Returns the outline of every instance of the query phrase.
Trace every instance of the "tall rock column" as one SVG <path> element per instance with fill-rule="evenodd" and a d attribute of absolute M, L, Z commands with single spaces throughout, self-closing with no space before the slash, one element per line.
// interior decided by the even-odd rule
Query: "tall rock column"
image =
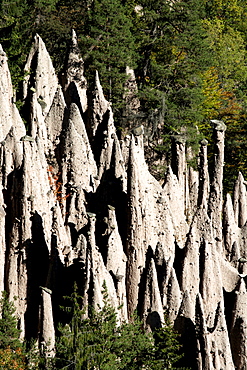
<path fill-rule="evenodd" d="M 222 192 L 223 188 L 222 184 L 223 180 L 224 153 L 224 139 L 226 127 L 222 121 L 212 120 L 213 127 L 214 147 L 214 164 L 212 177 L 210 191 L 208 211 L 209 217 L 211 218 L 213 230 L 213 235 L 216 240 L 217 244 L 217 248 L 219 251 L 222 247 L 222 222 L 221 218 L 222 212 Z"/>
<path fill-rule="evenodd" d="M 235 292 L 235 304 L 234 302 L 232 321 L 230 334 L 231 344 L 234 362 L 235 368 L 239 370 L 246 369 L 247 359 L 247 305 L 246 296 L 247 294 L 244 279 L 241 279 L 238 287 Z"/>
<path fill-rule="evenodd" d="M 41 333 L 42 337 L 42 343 L 44 346 L 46 351 L 46 356 L 49 357 L 54 357 L 55 353 L 54 348 L 55 350 L 55 334 L 53 318 L 52 307 L 51 296 L 52 292 L 47 288 L 41 287 L 42 291 L 42 308 L 41 313 L 42 311 L 41 325 L 42 329 Z"/>
<path fill-rule="evenodd" d="M 198 202 L 198 206 L 206 209 L 207 210 L 208 203 L 209 187 L 209 176 L 208 171 L 207 150 L 207 144 L 208 144 L 207 140 L 202 140 L 201 143 L 201 148 L 199 156 L 200 163 L 199 166 L 199 181 Z"/>
<path fill-rule="evenodd" d="M 123 97 L 125 103 L 123 108 L 122 119 L 122 125 L 121 125 L 123 129 L 121 133 L 122 139 L 130 129 L 132 129 L 139 124 L 138 119 L 140 120 L 140 116 L 138 116 L 138 112 L 140 107 L 140 101 L 138 97 L 137 98 L 138 93 L 138 89 L 135 76 L 134 70 L 126 66 L 126 74 L 128 77 L 124 85 L 125 91 Z"/>
<path fill-rule="evenodd" d="M 81 112 L 85 112 L 87 108 L 87 82 L 84 76 L 84 62 L 81 57 L 80 50 L 78 46 L 76 33 L 72 29 L 72 37 L 68 56 L 67 61 L 67 66 L 66 71 L 64 76 L 63 87 L 64 88 L 66 104 L 69 106 L 72 102 L 76 103 L 81 111 Z"/>
<path fill-rule="evenodd" d="M 36 35 L 25 66 L 25 72 L 27 72 L 23 85 L 23 97 L 25 101 L 25 110 L 30 109 L 30 115 L 25 118 L 30 120 L 31 134 L 34 139 L 37 135 L 42 141 L 46 148 L 47 146 L 47 131 L 44 122 L 44 120 L 48 113 L 52 104 L 58 85 L 58 79 L 50 57 L 43 41 L 38 34 Z"/>
<path fill-rule="evenodd" d="M 141 252 L 140 233 L 140 221 L 142 217 L 140 213 L 140 209 L 136 203 L 136 200 L 139 199 L 139 195 L 138 178 L 134 153 L 135 148 L 134 138 L 132 137 L 130 152 L 129 165 L 129 182 L 128 186 L 129 202 L 129 232 L 127 246 L 127 254 L 128 258 L 127 267 L 127 277 L 128 275 L 126 290 L 127 288 L 128 312 L 130 318 L 137 306 L 138 298 L 138 286 L 140 282 L 140 256 Z"/>
<path fill-rule="evenodd" d="M 184 197 L 185 197 L 186 183 L 186 176 L 185 178 L 186 172 L 186 167 L 185 146 L 185 138 L 181 137 L 183 136 L 177 136 L 173 138 L 172 151 L 172 160 L 171 165 L 173 172 L 177 177 Z"/>
<path fill-rule="evenodd" d="M 243 176 L 241 172 L 239 172 L 238 177 L 235 183 L 233 194 L 233 203 L 235 219 L 236 224 L 241 228 L 245 225 L 247 218 L 247 210 L 246 187 L 246 183 Z"/>
<path fill-rule="evenodd" d="M 5 264 L 5 255 L 6 251 L 5 238 L 5 227 L 6 227 L 5 223 L 5 219 L 6 213 L 4 207 L 4 201 L 2 191 L 2 187 L 0 183 L 0 291 L 3 291 L 4 289 L 4 284 Z"/>

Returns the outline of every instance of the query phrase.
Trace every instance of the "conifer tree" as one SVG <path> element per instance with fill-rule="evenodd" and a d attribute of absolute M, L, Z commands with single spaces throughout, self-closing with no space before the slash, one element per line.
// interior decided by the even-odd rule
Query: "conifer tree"
<path fill-rule="evenodd" d="M 158 330 L 155 334 L 147 333 L 143 330 L 143 325 L 137 317 L 134 317 L 132 322 L 119 324 L 117 321 L 117 314 L 109 302 L 106 286 L 104 284 L 103 293 L 103 307 L 97 309 L 89 308 L 89 313 L 87 318 L 85 318 L 85 312 L 81 306 L 82 299 L 79 295 L 76 289 L 69 299 L 70 303 L 66 310 L 71 316 L 69 323 L 63 326 L 61 324 L 59 328 L 61 334 L 57 341 L 55 365 L 57 369 L 65 368 L 78 370 L 81 369 L 89 370 L 93 369 L 104 370 L 137 370 L 144 368 L 147 370 L 155 370 L 171 368 L 181 356 L 177 354 L 180 346 L 177 340 L 176 335 L 170 325 L 164 327 Z"/>
<path fill-rule="evenodd" d="M 59 368 L 66 366 L 70 369 L 92 369 L 95 367 L 101 369 L 115 369 L 116 356 L 111 348 L 114 344 L 117 335 L 116 330 L 116 316 L 115 312 L 110 306 L 107 301 L 106 292 L 105 295 L 103 308 L 98 312 L 91 307 L 88 318 L 84 318 L 85 313 L 81 306 L 82 300 L 77 291 L 76 286 L 74 291 L 70 297 L 66 297 L 70 303 L 66 310 L 69 314 L 71 318 L 70 322 L 64 326 L 60 326 L 61 337 L 58 339 L 57 346 L 56 366 Z"/>
<path fill-rule="evenodd" d="M 14 314 L 15 314 L 15 310 L 14 303 L 9 301 L 8 296 L 6 292 L 2 292 L 2 297 L 0 301 L 1 310 L 0 327 L 0 348 L 3 349 L 10 347 L 11 349 L 15 349 L 21 346 L 21 343 L 19 339 L 20 334 L 20 330 L 17 327 L 17 320 Z"/>
<path fill-rule="evenodd" d="M 84 34 L 79 34 L 83 58 L 85 62 L 85 66 L 88 80 L 93 81 L 95 74 L 95 70 L 98 70 L 105 95 L 107 99 L 113 103 L 113 109 L 118 109 L 121 105 L 123 90 L 123 84 L 127 77 L 125 73 L 126 66 L 132 67 L 135 62 L 136 56 L 134 50 L 134 46 L 135 39 L 131 31 L 132 23 L 131 19 L 126 15 L 127 9 L 122 5 L 120 0 L 95 0 L 91 2 L 86 15 L 85 22 Z"/>
<path fill-rule="evenodd" d="M 7 293 L 3 291 L 2 296 L 0 303 L 1 310 L 0 327 L 0 368 L 5 370 L 10 369 L 18 369 L 20 370 L 25 368 L 25 356 L 23 346 L 19 338 L 20 334 L 20 331 L 17 327 L 17 320 L 15 316 L 15 310 L 14 303 L 9 301 Z"/>

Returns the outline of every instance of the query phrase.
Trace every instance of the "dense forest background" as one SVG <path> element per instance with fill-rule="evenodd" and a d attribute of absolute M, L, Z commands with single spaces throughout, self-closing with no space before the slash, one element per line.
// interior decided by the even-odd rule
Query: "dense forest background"
<path fill-rule="evenodd" d="M 52 58 L 57 72 L 62 75 L 64 62 L 71 37 L 71 28 L 75 29 L 85 66 L 85 75 L 90 86 L 97 68 L 106 97 L 112 104 L 116 121 L 120 132 L 126 127 L 130 119 L 147 127 L 151 127 L 149 141 L 152 150 L 164 157 L 168 156 L 171 136 L 181 135 L 195 150 L 201 138 L 205 137 L 211 142 L 211 119 L 221 119 L 227 124 L 225 163 L 225 191 L 230 191 L 239 170 L 247 177 L 246 140 L 247 78 L 247 5 L 245 0 L 190 0 L 184 1 L 152 0 L 67 0 L 0 0 L 0 41 L 7 54 L 17 98 L 17 104 L 20 109 L 22 105 L 21 82 L 24 77 L 23 69 L 35 32 L 42 37 Z M 124 105 L 124 82 L 126 78 L 126 66 L 134 69 L 138 86 L 138 93 L 141 105 L 133 118 L 123 113 Z"/>

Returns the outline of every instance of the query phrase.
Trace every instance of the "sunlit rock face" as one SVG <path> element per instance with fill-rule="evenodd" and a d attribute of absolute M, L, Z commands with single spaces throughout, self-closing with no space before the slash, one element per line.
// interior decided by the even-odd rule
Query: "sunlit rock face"
<path fill-rule="evenodd" d="M 117 309 L 119 322 L 129 320 L 136 309 L 143 319 L 145 328 L 149 330 L 164 324 L 164 312 L 181 335 L 185 352 L 184 366 L 194 369 L 243 369 L 247 367 L 246 306 L 247 239 L 246 234 L 246 182 L 240 173 L 236 182 L 232 200 L 229 194 L 223 201 L 224 123 L 219 121 L 212 121 L 215 144 L 214 163 L 209 175 L 207 159 L 207 141 L 202 141 L 198 159 L 199 171 L 187 167 L 186 148 L 182 137 L 177 136 L 172 143 L 172 160 L 162 185 L 151 175 L 144 156 L 143 131 L 141 124 L 118 141 L 111 105 L 105 98 L 100 82 L 100 76 L 96 72 L 94 88 L 88 91 L 83 64 L 77 44 L 76 36 L 73 32 L 66 70 L 60 84 L 43 41 L 37 34 L 25 68 L 28 73 L 24 83 L 24 102 L 27 131 L 15 105 L 6 53 L 0 47 L 0 285 L 0 289 L 8 291 L 11 299 L 16 296 L 17 314 L 23 337 L 39 339 L 40 345 L 49 344 L 50 354 L 54 355 L 55 328 L 61 317 L 59 307 L 64 296 L 72 292 L 76 283 L 85 305 L 92 304 L 96 307 L 103 305 L 102 287 L 105 281 L 111 304 Z M 125 95 L 133 101 L 136 88 L 133 71 L 128 70 L 130 91 Z M 139 110 L 139 102 L 135 101 L 134 109 Z"/>

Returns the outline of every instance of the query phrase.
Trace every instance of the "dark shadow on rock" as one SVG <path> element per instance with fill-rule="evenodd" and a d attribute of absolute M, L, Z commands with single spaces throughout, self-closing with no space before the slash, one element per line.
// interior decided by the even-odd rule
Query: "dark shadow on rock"
<path fill-rule="evenodd" d="M 87 90 L 88 109 L 87 110 L 84 114 L 84 120 L 87 133 L 89 140 L 90 144 L 94 150 L 95 139 L 95 135 L 93 134 L 95 122 L 95 120 L 98 121 L 99 126 L 100 124 L 100 116 L 95 116 L 94 118 L 94 109 L 95 103 L 94 105 L 95 98 L 97 101 L 97 93 L 95 84 L 95 80 L 93 83 L 91 83 Z"/>
<path fill-rule="evenodd" d="M 156 246 L 155 253 L 155 263 L 157 275 L 158 283 L 161 296 L 162 301 L 163 299 L 163 287 L 166 276 L 167 278 L 168 271 L 168 267 L 163 252 L 164 246 L 158 241 Z"/>
<path fill-rule="evenodd" d="M 198 368 L 198 366 L 196 358 L 197 358 L 197 346 L 196 333 L 195 326 L 191 319 L 182 316 L 178 316 L 174 323 L 174 329 L 181 335 L 180 340 L 179 340 L 182 346 L 182 350 L 184 354 L 184 357 L 179 361 L 178 366 L 183 367 L 189 368 L 193 370 L 199 369 Z"/>
<path fill-rule="evenodd" d="M 21 108 L 21 115 L 26 122 L 27 122 L 26 126 L 27 130 L 27 134 L 30 135 L 31 133 L 31 114 L 32 110 L 31 108 L 34 91 L 30 88 L 34 88 L 36 82 L 35 81 L 36 74 L 38 62 L 38 53 L 37 49 L 35 53 L 33 56 L 30 67 L 30 74 L 28 82 L 28 87 L 27 89 L 28 93 L 25 99 L 24 104 Z"/>
<path fill-rule="evenodd" d="M 75 283 L 77 287 L 77 291 L 80 296 L 85 296 L 85 294 L 89 292 L 86 291 L 86 278 L 87 268 L 85 259 L 79 257 L 74 259 L 72 264 L 67 266 L 61 260 L 59 256 L 57 245 L 57 239 L 56 235 L 52 235 L 51 254 L 51 259 L 49 271 L 48 276 L 47 286 L 52 290 L 52 300 L 54 320 L 55 328 L 57 329 L 59 323 L 65 324 L 69 320 L 69 316 L 66 312 L 63 307 L 71 306 L 71 300 L 65 297 L 70 297 L 74 291 Z"/>
<path fill-rule="evenodd" d="M 146 322 L 150 327 L 152 331 L 153 331 L 162 327 L 161 320 L 159 313 L 156 311 L 152 311 L 154 312 L 150 312 L 147 317 Z"/>
<path fill-rule="evenodd" d="M 40 286 L 46 286 L 47 275 L 49 264 L 49 252 L 47 244 L 46 244 L 42 218 L 36 210 L 31 217 L 31 226 L 32 240 L 29 239 L 25 241 L 27 276 L 27 309 L 25 315 L 25 325 L 26 339 L 36 338 L 39 330 L 39 309 L 41 294 Z"/>
<path fill-rule="evenodd" d="M 62 128 L 59 137 L 58 143 L 55 148 L 54 152 L 57 163 L 56 163 L 59 167 L 59 173 L 61 173 L 62 169 L 62 160 L 64 151 L 65 143 L 65 133 L 68 126 L 69 113 L 69 109 L 65 106 L 64 111 L 62 126 Z M 48 163 L 52 165 L 54 164 L 52 163 Z"/>
<path fill-rule="evenodd" d="M 213 326 L 209 327 L 207 327 L 207 331 L 210 333 L 213 333 L 216 329 L 218 325 L 220 316 L 222 314 L 221 310 L 221 306 L 219 301 L 217 307 L 215 314 Z"/>
<path fill-rule="evenodd" d="M 207 340 L 207 333 L 205 333 L 205 330 L 203 320 L 204 320 L 203 315 L 202 309 L 199 297 L 199 295 L 197 295 L 196 302 L 196 311 L 195 318 L 196 324 L 197 346 L 199 353 L 200 351 L 201 363 L 202 369 L 207 368 L 208 368 L 207 363 L 206 365 L 207 360 L 206 359 L 208 356 L 207 349 L 208 345 Z"/>
<path fill-rule="evenodd" d="M 110 110 L 107 110 L 103 116 L 101 122 L 99 122 L 92 144 L 92 149 L 97 166 L 101 165 L 100 164 L 100 158 L 102 150 L 104 149 L 107 138 L 108 132 L 109 111 Z"/>
<path fill-rule="evenodd" d="M 4 287 L 5 290 L 8 291 L 9 269 L 9 257 L 10 251 L 12 247 L 12 230 L 13 226 L 16 221 L 21 219 L 21 209 L 19 201 L 22 195 L 22 178 L 23 168 L 19 169 L 16 169 L 10 173 L 7 177 L 7 183 L 3 192 L 4 202 L 6 206 L 5 211 L 6 212 L 5 219 L 5 238 L 6 242 L 5 261 Z M 21 246 L 18 247 L 21 248 Z"/>
<path fill-rule="evenodd" d="M 140 317 L 144 316 L 143 315 L 143 308 L 145 289 L 146 291 L 147 277 L 148 271 L 150 264 L 152 258 L 154 258 L 154 254 L 152 249 L 151 246 L 148 246 L 148 248 L 146 252 L 145 266 L 141 274 L 139 286 L 138 299 L 137 312 Z"/>
<path fill-rule="evenodd" d="M 116 219 L 120 236 L 122 241 L 123 247 L 125 247 L 126 241 L 127 220 L 126 207 L 126 193 L 123 192 L 121 179 L 116 178 L 114 175 L 114 171 L 110 168 L 110 169 L 105 171 L 102 177 L 100 184 L 97 189 L 96 193 L 90 193 L 86 194 L 86 198 L 88 206 L 89 211 L 96 214 L 96 243 L 99 248 L 105 262 L 107 257 L 107 245 L 109 237 L 106 233 L 108 213 L 109 206 L 114 208 L 115 210 Z"/>
<path fill-rule="evenodd" d="M 185 257 L 186 251 L 186 245 L 185 248 L 181 249 L 175 241 L 175 257 L 173 265 L 177 278 L 180 288 L 181 288 L 182 271 L 183 267 L 183 262 Z"/>
<path fill-rule="evenodd" d="M 78 231 L 77 231 L 74 223 L 69 222 L 68 224 L 70 231 L 71 239 L 72 243 L 72 247 L 75 247 L 78 239 Z"/>
<path fill-rule="evenodd" d="M 234 305 L 236 298 L 236 292 L 234 291 L 230 292 L 226 292 L 223 288 L 224 306 L 225 311 L 224 311 L 228 332 L 230 332 L 232 324 L 232 314 L 234 311 Z"/>
<path fill-rule="evenodd" d="M 206 257 L 206 243 L 204 239 L 204 237 L 200 244 L 199 251 L 199 267 L 200 265 L 199 273 L 200 281 L 199 290 L 202 295 L 203 290 L 204 280 L 205 269 Z"/>
<path fill-rule="evenodd" d="M 238 368 L 244 369 L 246 367 L 241 367 L 239 366 L 243 365 L 243 361 L 241 361 L 241 344 L 243 347 L 243 344 L 245 340 L 245 334 L 246 322 L 244 322 L 243 318 L 239 317 L 238 317 L 235 322 L 234 326 L 231 331 L 230 336 L 230 340 L 232 353 L 233 355 L 234 365 Z"/>
<path fill-rule="evenodd" d="M 82 109 L 80 96 L 79 96 L 77 87 L 74 81 L 72 81 L 67 88 L 65 93 L 64 94 L 66 104 L 68 107 L 72 104 L 70 103 L 75 103 L 77 106 L 79 110 L 82 117 L 83 119 L 83 109 Z"/>
<path fill-rule="evenodd" d="M 13 247 L 13 238 L 17 239 L 16 238 L 17 234 L 21 235 L 22 232 L 21 227 L 21 220 L 23 216 L 23 212 L 21 200 L 23 197 L 23 161 L 22 164 L 19 168 L 15 168 L 12 172 L 8 174 L 7 178 L 7 182 L 4 187 L 2 191 L 3 192 L 4 204 L 6 205 L 5 210 L 5 238 L 6 242 L 5 261 L 4 288 L 8 293 L 9 270 L 9 255 L 10 251 Z M 15 253 L 22 253 L 22 249 L 23 247 L 22 242 L 20 237 L 17 244 Z M 12 136 L 13 134 L 11 129 L 8 134 L 6 140 L 10 139 L 12 141 Z M 3 170 L 3 179 L 5 175 Z M 13 226 L 15 230 L 13 235 Z"/>

